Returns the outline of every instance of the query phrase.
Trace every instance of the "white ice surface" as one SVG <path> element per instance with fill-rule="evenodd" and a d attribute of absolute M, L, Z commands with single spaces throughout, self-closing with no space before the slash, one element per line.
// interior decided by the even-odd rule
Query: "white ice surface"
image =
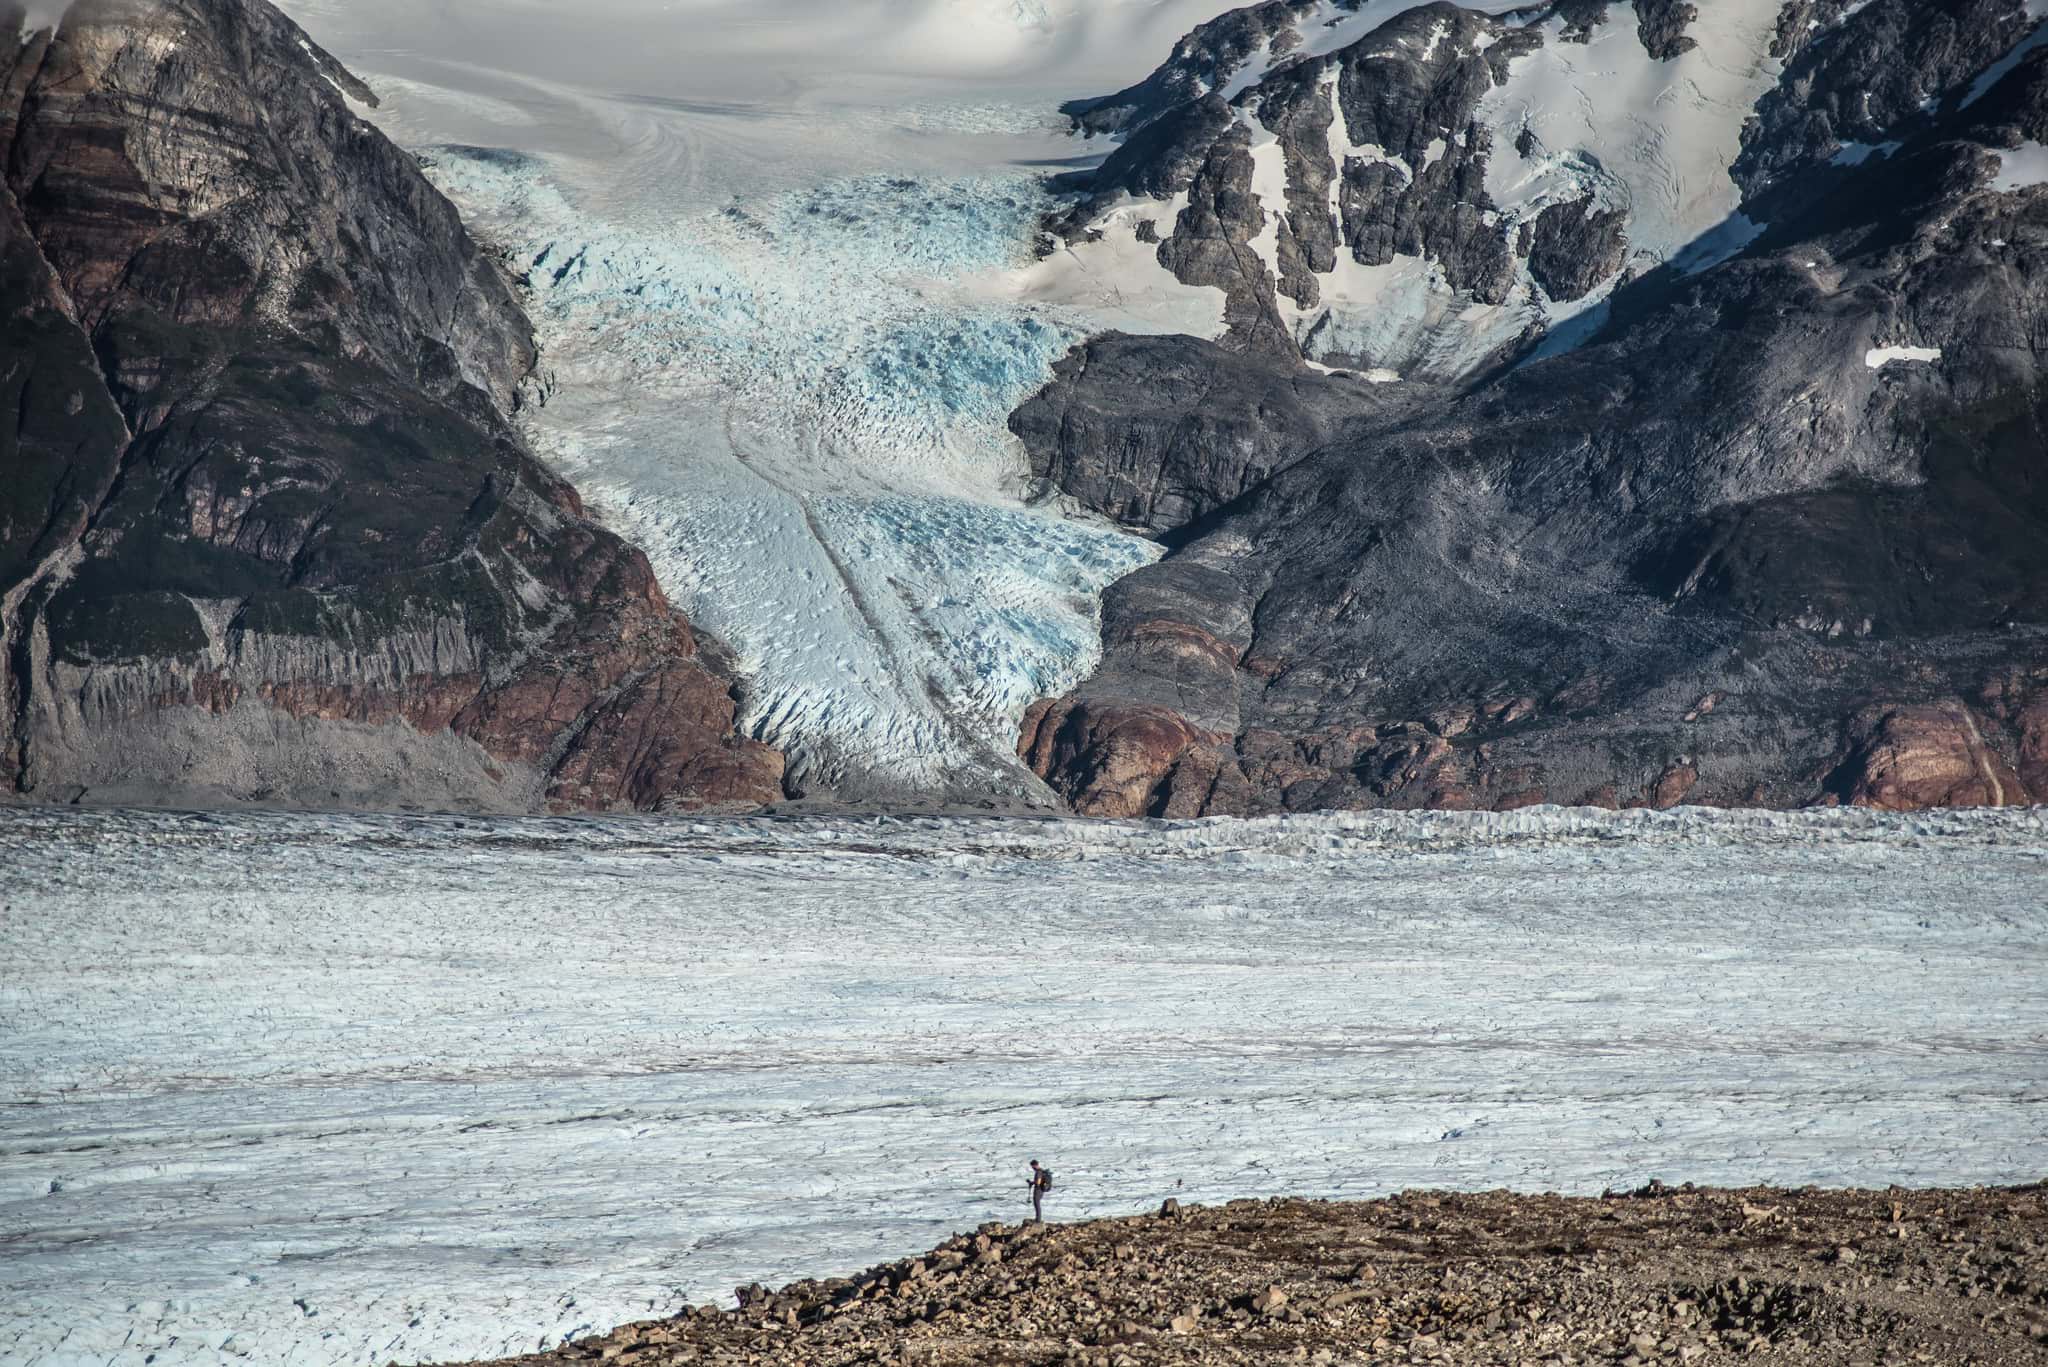
<path fill-rule="evenodd" d="M 1508 81 L 1487 97 L 1481 109 L 1495 129 L 1496 152 L 1488 167 L 1487 190 L 1505 212 L 1520 220 L 1550 203 L 1580 198 L 1590 189 L 1605 207 L 1626 208 L 1632 259 L 1640 265 L 1667 261 L 1736 213 L 1741 195 L 1728 173 L 1741 149 L 1741 131 L 1757 101 L 1776 81 L 1782 64 L 1768 55 L 1781 5 L 1775 0 L 1720 0 L 1704 7 L 1686 32 L 1699 46 L 1666 62 L 1652 58 L 1626 15 L 1599 26 L 1588 44 L 1559 41 L 1560 20 L 1549 21 L 1542 48 L 1513 62 Z M 1542 147 L 1528 160 L 1514 153 L 1514 141 L 1524 127 L 1533 131 Z"/>
<path fill-rule="evenodd" d="M 1997 192 L 2013 192 L 2034 187 L 2048 181 L 2048 145 L 2025 139 L 2018 148 L 1994 150 L 2001 166 L 1990 185 Z"/>
<path fill-rule="evenodd" d="M 2038 810 L 1925 815 L 1522 812 L 1499 816 L 1388 814 L 1164 825 L 918 820 L 709 823 L 223 816 L 0 809 L 0 1230 L 0 1359 L 12 1364 L 379 1363 L 517 1352 L 726 1294 L 739 1281 L 843 1273 L 1020 1209 L 1020 1164 L 1037 1155 L 1061 1173 L 1056 1219 L 1143 1209 L 1184 1180 L 1183 1200 L 1288 1192 L 1359 1197 L 1417 1185 L 1591 1192 L 1648 1180 L 1886 1185 L 2032 1181 L 2048 1166 L 2048 821 Z"/>
<path fill-rule="evenodd" d="M 1029 792 L 1029 779 L 1014 770 L 1015 719 L 1033 699 L 1069 688 L 1095 658 L 1095 595 L 1155 553 L 1142 542 L 1024 507 L 1023 460 L 1003 421 L 1082 332 L 1073 309 L 961 291 L 969 276 L 1021 268 L 1040 197 L 1026 175 L 920 179 L 879 173 L 727 200 L 714 210 L 682 202 L 674 219 L 642 213 L 595 216 L 551 164 L 437 151 L 432 174 L 488 236 L 509 246 L 531 279 L 532 311 L 561 389 L 533 421 L 537 443 L 611 521 L 646 549 L 678 604 L 734 647 L 753 682 L 744 724 L 793 752 L 800 783 Z"/>
<path fill-rule="evenodd" d="M 863 796 L 1046 798 L 1013 754 L 1018 715 L 1035 698 L 1064 691 L 1094 666 L 1099 592 L 1157 553 L 1151 544 L 1029 506 L 1026 461 L 1005 420 L 1078 338 L 1157 309 L 1167 323 L 1220 329 L 1221 293 L 1181 288 L 1154 260 L 1032 263 L 1043 167 L 1074 155 L 1052 110 L 1061 97 L 1134 75 L 1222 1 L 1140 0 L 1101 4 L 926 0 L 916 5 L 604 1 L 577 20 L 524 0 L 470 0 L 434 7 L 299 2 L 289 8 L 387 98 L 377 122 L 430 157 L 430 175 L 531 282 L 531 308 L 555 391 L 531 419 L 535 444 L 614 525 L 648 550 L 671 598 L 735 648 L 750 685 L 741 724 L 790 752 L 797 784 Z"/>
<path fill-rule="evenodd" d="M 1916 362 L 1929 363 L 1941 360 L 1942 350 L 1936 347 L 1894 345 L 1866 350 L 1864 363 L 1868 369 L 1877 370 L 1894 363 L 1909 363 Z"/>

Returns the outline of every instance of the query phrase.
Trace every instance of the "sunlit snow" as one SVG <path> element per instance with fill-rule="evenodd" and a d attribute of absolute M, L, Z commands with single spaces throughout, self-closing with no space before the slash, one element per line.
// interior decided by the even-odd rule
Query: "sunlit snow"
<path fill-rule="evenodd" d="M 1552 300 L 1525 269 L 1500 304 L 1487 304 L 1452 287 L 1440 265 L 1425 253 L 1366 268 L 1340 250 L 1335 270 L 1318 277 L 1318 302 L 1305 310 L 1283 295 L 1277 306 L 1307 355 L 1442 380 L 1467 374 L 1536 329 L 1553 330 L 1543 355 L 1568 349 L 1593 331 L 1609 295 L 1621 281 L 1669 261 L 1685 271 L 1700 271 L 1739 253 L 1766 228 L 1739 213 L 1740 193 L 1729 174 L 1757 100 L 1778 79 L 1783 63 L 1770 55 L 1780 7 L 1774 0 L 1730 0 L 1704 9 L 1686 30 L 1698 46 L 1663 61 L 1646 51 L 1636 24 L 1619 20 L 1600 25 L 1589 42 L 1566 41 L 1563 17 L 1545 19 L 1542 46 L 1510 63 L 1506 79 L 1485 96 L 1478 112 L 1492 135 L 1485 187 L 1507 237 L 1553 205 L 1590 199 L 1597 208 L 1626 211 L 1628 256 L 1621 270 L 1576 300 Z M 1278 276 L 1278 232 L 1288 205 L 1288 167 L 1258 114 L 1258 84 L 1278 69 L 1358 43 L 1411 5 L 1407 0 L 1369 0 L 1353 9 L 1326 2 L 1297 27 L 1226 74 L 1220 92 L 1239 103 L 1238 120 L 1250 135 L 1254 193 L 1265 210 L 1264 230 L 1250 245 L 1270 275 Z M 1444 138 L 1433 140 L 1420 168 L 1392 158 L 1382 148 L 1354 143 L 1340 107 L 1329 134 L 1332 156 L 1395 164 L 1409 180 L 1450 148 Z M 1092 226 L 1104 235 L 1081 254 L 1125 252 L 1130 224 L 1106 218 Z M 1511 4 L 1489 0 L 1468 8 L 1526 21 Z M 1417 58 L 1436 50 L 1447 30 L 1440 24 L 1418 40 Z"/>
<path fill-rule="evenodd" d="M 0 958 L 0 1228 L 0 1359 L 18 1365 L 90 1362 L 378 1364 L 517 1352 L 728 1294 L 737 1282 L 842 1273 L 1021 1209 L 1023 1158 L 1044 1157 L 1062 1174 L 1056 1218 L 1142 1210 L 1168 1192 L 1206 1202 L 1242 1194 L 1370 1195 L 1417 1185 L 1591 1192 L 1648 1181 L 1927 1184 L 2036 1180 L 2048 1165 L 2048 819 L 2036 810 L 1884 817 L 1866 812 L 1381 814 L 1174 825 L 922 820 L 695 823 L 161 815 L 0 809 Z"/>
<path fill-rule="evenodd" d="M 1865 354 L 1864 363 L 1867 368 L 1876 370 L 1895 363 L 1931 363 L 1941 359 L 1942 351 L 1937 347 L 1895 345 L 1869 349 Z"/>
<path fill-rule="evenodd" d="M 1999 149 L 1994 152 L 1999 162 L 1999 169 L 1991 183 L 1991 189 L 2000 192 L 2014 192 L 2034 187 L 2048 181 L 2048 146 L 2034 140 L 2023 140 L 2017 148 Z"/>

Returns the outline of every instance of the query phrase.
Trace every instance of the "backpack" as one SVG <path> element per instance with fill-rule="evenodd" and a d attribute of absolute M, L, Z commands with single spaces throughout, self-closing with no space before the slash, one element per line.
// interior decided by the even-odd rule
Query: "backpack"
<path fill-rule="evenodd" d="M 1051 1170 L 1041 1167 L 1038 1172 L 1038 1189 L 1042 1192 L 1050 1192 L 1053 1188 L 1053 1175 Z"/>

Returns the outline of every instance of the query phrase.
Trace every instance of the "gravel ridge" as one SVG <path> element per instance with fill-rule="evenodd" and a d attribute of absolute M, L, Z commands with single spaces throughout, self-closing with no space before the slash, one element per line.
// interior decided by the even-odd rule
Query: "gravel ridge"
<path fill-rule="evenodd" d="M 1069 1224 L 984 1225 L 926 1253 L 845 1277 L 736 1289 L 733 1305 L 699 1307 L 673 1320 L 639 1323 L 518 1362 L 525 1367 L 591 1362 L 653 1367 L 669 1364 L 1074 1364 L 1078 1367 L 1195 1363 L 1691 1364 L 1750 1362 L 1859 1365 L 2048 1363 L 2048 1186 L 1946 1190 L 1699 1189 L 1652 1184 L 1634 1192 L 1585 1197 L 1407 1192 L 1367 1203 L 1281 1198 L 1202 1207 L 1165 1200 L 1156 1214 Z"/>

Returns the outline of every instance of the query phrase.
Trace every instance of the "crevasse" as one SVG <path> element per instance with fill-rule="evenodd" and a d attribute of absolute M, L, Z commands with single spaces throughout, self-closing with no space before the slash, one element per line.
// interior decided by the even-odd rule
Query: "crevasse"
<path fill-rule="evenodd" d="M 744 725 L 791 752 L 798 787 L 869 796 L 1034 799 L 1035 783 L 1014 762 L 1015 721 L 1031 700 L 1067 689 L 1094 663 L 1098 593 L 1151 556 L 1147 543 L 1026 506 L 1023 459 L 1004 421 L 1084 329 L 1056 309 L 959 290 L 968 277 L 1023 267 L 1044 200 L 1033 175 L 1015 171 L 944 179 L 872 173 L 667 211 L 657 188 L 631 213 L 588 207 L 543 158 L 449 146 L 432 153 L 430 173 L 523 273 L 555 397 L 532 420 L 536 442 L 610 519 L 645 547 L 678 605 L 736 649 L 750 684 Z"/>

